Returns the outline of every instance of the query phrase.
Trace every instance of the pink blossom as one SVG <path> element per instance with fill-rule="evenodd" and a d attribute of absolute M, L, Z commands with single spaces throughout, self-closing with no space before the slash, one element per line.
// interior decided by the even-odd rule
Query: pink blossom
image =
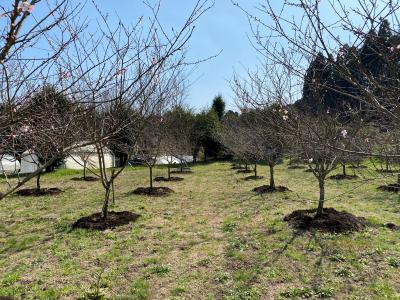
<path fill-rule="evenodd" d="M 284 121 L 286 121 L 290 118 L 286 115 L 284 115 L 283 118 Z"/>
<path fill-rule="evenodd" d="M 125 70 L 127 69 L 123 68 L 119 70 L 117 70 L 116 75 L 122 75 L 127 71 Z"/>
<path fill-rule="evenodd" d="M 30 127 L 25 125 L 26 126 L 22 126 L 20 130 L 22 131 L 20 132 L 25 132 L 26 133 L 30 131 Z"/>
<path fill-rule="evenodd" d="M 20 6 L 17 8 L 22 12 L 27 13 L 31 13 L 34 9 L 34 5 L 32 5 L 26 0 L 24 0 Z"/>

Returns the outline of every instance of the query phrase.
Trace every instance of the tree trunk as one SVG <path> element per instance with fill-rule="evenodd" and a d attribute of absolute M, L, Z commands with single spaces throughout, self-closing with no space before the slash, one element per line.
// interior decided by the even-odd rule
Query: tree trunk
<path fill-rule="evenodd" d="M 347 176 L 346 171 L 346 166 L 347 165 L 343 164 L 342 165 L 343 176 Z"/>
<path fill-rule="evenodd" d="M 149 172 L 150 186 L 151 190 L 153 187 L 153 172 L 152 172 L 153 170 L 152 169 L 154 168 L 150 167 L 149 168 Z"/>
<path fill-rule="evenodd" d="M 84 173 L 84 177 L 83 177 L 86 181 L 86 164 L 84 161 L 84 166 L 82 167 L 84 167 L 83 171 Z"/>
<path fill-rule="evenodd" d="M 112 179 L 112 204 L 115 205 L 115 194 L 114 183 L 114 179 Z"/>
<path fill-rule="evenodd" d="M 110 186 L 108 185 L 105 190 L 105 195 L 103 204 L 101 217 L 104 219 L 107 219 L 108 215 L 109 198 L 110 196 Z"/>
<path fill-rule="evenodd" d="M 36 182 L 36 187 L 37 191 L 40 191 L 41 190 L 40 181 L 41 176 L 41 172 L 37 175 Z"/>
<path fill-rule="evenodd" d="M 269 166 L 270 174 L 270 187 L 274 189 L 275 189 L 274 173 L 274 165 L 270 164 Z"/>
<path fill-rule="evenodd" d="M 245 170 L 247 173 L 248 169 L 248 164 L 246 162 L 245 166 Z"/>
<path fill-rule="evenodd" d="M 180 169 L 181 173 L 183 173 L 183 163 L 181 160 Z"/>
<path fill-rule="evenodd" d="M 169 181 L 171 177 L 171 166 L 172 165 L 168 164 L 168 177 Z"/>
<path fill-rule="evenodd" d="M 254 175 L 256 179 L 257 177 L 257 163 L 255 163 L 254 168 Z"/>
<path fill-rule="evenodd" d="M 323 179 L 319 179 L 319 188 L 320 194 L 318 206 L 317 212 L 317 216 L 322 214 L 323 212 L 325 196 L 325 180 Z"/>

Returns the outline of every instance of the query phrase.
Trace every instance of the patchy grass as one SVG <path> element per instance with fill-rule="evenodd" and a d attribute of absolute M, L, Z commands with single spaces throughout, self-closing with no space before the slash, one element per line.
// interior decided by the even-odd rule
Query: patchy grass
<path fill-rule="evenodd" d="M 355 170 L 360 177 L 356 180 L 327 182 L 327 205 L 366 218 L 373 226 L 362 232 L 350 234 L 327 234 L 316 232 L 295 232 L 282 218 L 293 210 L 315 207 L 318 194 L 317 183 L 312 174 L 300 170 L 288 170 L 286 165 L 277 166 L 276 183 L 287 187 L 293 192 L 258 195 L 252 191 L 261 181 L 243 181 L 244 175 L 236 174 L 228 162 L 194 166 L 192 175 L 184 175 L 185 180 L 181 182 L 161 183 L 156 185 L 171 187 L 176 193 L 160 198 L 134 195 L 130 193 L 137 187 L 147 185 L 147 169 L 140 167 L 128 169 L 117 181 L 115 211 L 131 211 L 141 216 L 135 223 L 102 232 L 83 230 L 71 230 L 71 224 L 79 218 L 100 211 L 103 193 L 100 182 L 77 182 L 71 180 L 78 172 L 60 171 L 43 176 L 43 187 L 61 187 L 65 192 L 56 196 L 33 197 L 12 196 L 0 202 L 0 296 L 11 296 L 17 299 L 286 299 L 312 298 L 351 299 L 400 299 L 400 240 L 398 231 L 393 231 L 381 225 L 388 223 L 400 224 L 400 200 L 398 194 L 377 191 L 377 186 L 395 182 L 395 177 L 384 174 L 381 179 L 370 181 L 378 174 L 369 169 Z M 260 172 L 268 182 L 267 167 L 262 166 Z M 165 176 L 166 169 L 160 167 L 154 175 Z"/>

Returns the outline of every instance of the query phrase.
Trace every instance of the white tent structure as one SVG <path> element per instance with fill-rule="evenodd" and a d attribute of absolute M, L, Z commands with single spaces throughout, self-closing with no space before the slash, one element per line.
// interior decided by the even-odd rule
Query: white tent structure
<path fill-rule="evenodd" d="M 183 164 L 184 163 L 189 163 L 193 162 L 193 156 L 186 155 L 181 157 L 167 156 L 163 156 L 157 157 L 156 161 L 156 165 L 178 164 L 180 164 L 182 159 Z"/>
<path fill-rule="evenodd" d="M 32 151 L 28 151 L 30 150 L 24 152 L 21 156 L 20 170 L 19 174 L 28 174 L 36 172 L 36 171 L 42 167 L 42 165 L 39 161 L 39 157 Z"/>
<path fill-rule="evenodd" d="M 89 169 L 99 169 L 99 160 L 97 152 L 95 145 L 86 145 L 88 146 L 77 147 L 72 150 L 69 155 L 64 161 L 64 167 L 67 169 L 79 170 L 83 170 L 84 166 Z M 105 147 L 103 148 L 104 156 L 104 160 L 106 168 L 115 167 L 115 157 L 111 150 Z"/>
<path fill-rule="evenodd" d="M 20 170 L 20 164 L 19 162 L 14 156 L 5 154 L 4 155 L 0 155 L 0 172 L 1 174 L 10 175 L 17 174 Z"/>
<path fill-rule="evenodd" d="M 180 162 L 181 161 L 177 158 L 172 156 L 161 156 L 156 158 L 156 165 L 162 165 L 175 164 L 179 164 Z"/>

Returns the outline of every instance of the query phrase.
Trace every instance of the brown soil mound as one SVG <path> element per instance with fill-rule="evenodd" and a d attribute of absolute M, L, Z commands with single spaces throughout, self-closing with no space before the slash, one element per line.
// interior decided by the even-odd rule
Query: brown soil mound
<path fill-rule="evenodd" d="M 336 174 L 338 175 L 333 175 L 329 177 L 330 179 L 337 180 L 348 180 L 360 178 L 356 175 L 352 175 Z"/>
<path fill-rule="evenodd" d="M 172 177 L 168 178 L 164 177 L 157 177 L 153 180 L 159 182 L 174 182 L 183 181 L 184 179 L 185 178 L 177 177 Z"/>
<path fill-rule="evenodd" d="M 53 195 L 57 195 L 63 192 L 61 189 L 57 188 L 43 188 L 39 190 L 35 189 L 37 188 L 33 188 L 31 189 L 22 189 L 17 191 L 16 194 L 19 196 L 40 196 Z"/>
<path fill-rule="evenodd" d="M 363 230 L 368 224 L 365 218 L 355 216 L 345 211 L 340 212 L 332 208 L 325 208 L 321 216 L 315 217 L 316 209 L 304 210 L 299 210 L 295 211 L 288 215 L 284 217 L 284 221 L 289 222 L 293 226 L 298 229 L 305 230 L 310 230 L 314 229 L 325 232 L 336 233 L 359 231 Z"/>
<path fill-rule="evenodd" d="M 246 181 L 255 180 L 259 180 L 265 178 L 262 176 L 247 176 L 249 177 L 245 177 L 244 180 Z"/>
<path fill-rule="evenodd" d="M 173 190 L 167 187 L 152 187 L 154 188 L 146 187 L 139 187 L 133 191 L 133 194 L 139 195 L 158 196 L 164 196 L 174 192 Z"/>
<path fill-rule="evenodd" d="M 112 229 L 116 227 L 126 225 L 137 220 L 140 216 L 128 211 L 124 211 L 122 212 L 109 212 L 107 219 L 101 218 L 101 213 L 96 213 L 89 216 L 83 217 L 76 221 L 72 226 L 73 229 L 81 228 L 86 229 L 101 230 Z"/>
<path fill-rule="evenodd" d="M 241 169 L 242 170 L 238 170 L 237 173 L 241 174 L 245 174 L 254 173 L 254 171 L 253 170 L 249 170 Z"/>
<path fill-rule="evenodd" d="M 378 187 L 379 190 L 389 192 L 399 192 L 400 190 L 400 185 L 398 184 L 388 184 L 390 185 L 385 185 Z"/>
<path fill-rule="evenodd" d="M 257 187 L 253 189 L 253 191 L 259 194 L 275 193 L 279 192 L 283 192 L 290 191 L 287 187 L 282 186 L 278 186 L 274 188 L 268 185 L 264 185 L 264 186 Z"/>
<path fill-rule="evenodd" d="M 87 177 L 76 177 L 71 179 L 71 180 L 76 181 L 85 181 L 89 182 L 94 181 L 98 181 L 99 179 L 100 178 L 89 176 L 85 176 Z"/>
<path fill-rule="evenodd" d="M 385 227 L 394 231 L 395 231 L 399 230 L 399 226 L 395 225 L 397 224 L 391 223 L 387 223 L 383 225 Z"/>
<path fill-rule="evenodd" d="M 292 165 L 288 166 L 288 169 L 293 169 L 291 170 L 300 169 L 305 169 L 306 167 L 307 166 L 295 165 Z"/>
<path fill-rule="evenodd" d="M 178 170 L 174 170 L 176 171 L 171 171 L 171 174 L 192 174 L 193 172 L 194 171 L 188 170 L 182 170 L 184 171 Z"/>
<path fill-rule="evenodd" d="M 244 167 L 242 166 L 235 165 L 237 166 L 232 166 L 231 169 L 234 170 L 240 170 L 244 169 Z"/>

